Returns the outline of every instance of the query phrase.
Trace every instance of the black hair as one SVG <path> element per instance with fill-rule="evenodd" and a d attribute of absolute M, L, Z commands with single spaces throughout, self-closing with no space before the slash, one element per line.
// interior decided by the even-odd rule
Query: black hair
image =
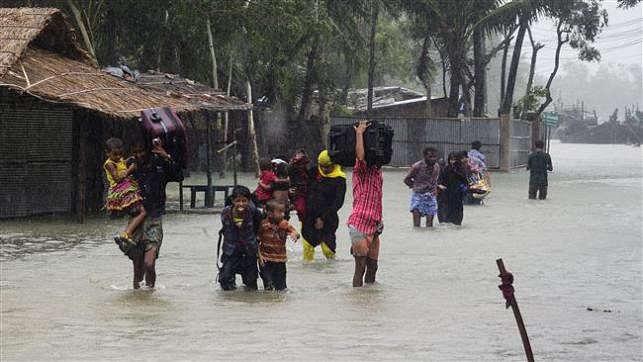
<path fill-rule="evenodd" d="M 280 177 L 288 177 L 288 166 L 290 166 L 286 163 L 279 163 L 275 165 L 275 174 Z"/>
<path fill-rule="evenodd" d="M 250 191 L 247 187 L 239 185 L 233 188 L 231 195 L 231 200 L 233 200 L 239 197 L 244 197 L 248 199 L 249 200 L 251 200 L 251 196 L 252 196 Z"/>
<path fill-rule="evenodd" d="M 461 151 L 457 153 L 457 157 L 459 161 L 460 160 L 464 158 L 468 158 L 468 152 L 466 151 Z"/>
<path fill-rule="evenodd" d="M 266 158 L 261 158 L 259 161 L 259 167 L 261 171 L 273 170 L 272 169 L 272 165 L 271 160 L 270 160 Z"/>
<path fill-rule="evenodd" d="M 471 148 L 476 150 L 480 150 L 481 146 L 482 148 L 482 143 L 478 140 L 476 140 L 471 143 Z"/>
<path fill-rule="evenodd" d="M 542 149 L 544 146 L 544 142 L 542 140 L 539 140 L 535 141 L 535 147 L 538 148 Z"/>
<path fill-rule="evenodd" d="M 433 147 L 425 147 L 423 150 L 423 155 L 425 156 L 429 153 L 433 153 L 437 155 L 437 149 L 436 149 Z"/>
<path fill-rule="evenodd" d="M 123 141 L 119 138 L 112 137 L 112 138 L 107 139 L 105 143 L 105 146 L 108 151 L 112 150 L 114 148 L 123 148 Z"/>

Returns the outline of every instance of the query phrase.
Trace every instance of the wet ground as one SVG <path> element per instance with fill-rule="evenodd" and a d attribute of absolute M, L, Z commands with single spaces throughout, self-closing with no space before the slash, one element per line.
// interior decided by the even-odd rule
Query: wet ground
<path fill-rule="evenodd" d="M 292 245 L 288 267 L 288 293 L 223 291 L 214 284 L 216 237 L 220 224 L 218 215 L 171 213 L 164 218 L 165 239 L 158 264 L 157 290 L 131 290 L 131 265 L 110 239 L 123 223 L 95 217 L 83 225 L 60 219 L 38 219 L 0 222 L 0 305 L 0 359 L 4 361 L 65 360 L 397 360 L 510 361 L 525 360 L 521 342 L 511 310 L 506 310 L 498 286 L 496 258 L 501 257 L 515 276 L 516 293 L 537 360 L 610 361 L 641 360 L 642 297 L 641 260 L 641 149 L 625 146 L 552 144 L 555 171 L 550 177 L 550 198 L 544 202 L 526 200 L 527 172 L 493 173 L 493 191 L 483 207 L 466 207 L 463 228 L 440 226 L 433 230 L 413 229 L 407 208 L 409 193 L 401 181 L 405 171 L 388 169 L 385 173 L 384 217 L 385 221 L 378 283 L 369 288 L 351 288 L 352 262 L 348 250 L 348 231 L 342 226 L 339 231 L 338 259 L 327 263 L 318 251 L 314 264 L 302 264 L 300 245 Z M 352 196 L 349 192 L 340 219 L 347 220 Z M 240 181 L 255 184 L 247 175 Z"/>

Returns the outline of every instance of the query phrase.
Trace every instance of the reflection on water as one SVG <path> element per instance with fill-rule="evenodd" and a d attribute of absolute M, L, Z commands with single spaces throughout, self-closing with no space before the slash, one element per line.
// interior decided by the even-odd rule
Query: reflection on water
<path fill-rule="evenodd" d="M 440 225 L 433 230 L 413 229 L 407 207 L 409 192 L 402 182 L 404 170 L 385 170 L 384 213 L 386 227 L 382 240 L 379 280 L 374 286 L 358 289 L 351 288 L 353 265 L 349 252 L 348 231 L 342 226 L 338 232 L 338 260 L 326 261 L 318 250 L 314 264 L 301 263 L 301 244 L 294 244 L 288 258 L 288 292 L 224 292 L 216 284 L 216 241 L 220 223 L 218 215 L 170 214 L 164 219 L 165 238 L 158 264 L 158 287 L 153 290 L 131 290 L 131 265 L 110 238 L 123 226 L 123 221 L 96 217 L 83 226 L 67 220 L 45 218 L 0 222 L 0 314 L 0 356 L 3 361 L 62 360 L 332 360 L 523 360 L 523 351 L 511 312 L 505 309 L 499 290 L 495 259 L 501 256 L 515 277 L 516 292 L 536 357 L 541 360 L 641 360 L 641 153 L 631 147 L 554 144 L 552 152 L 555 170 L 550 179 L 550 199 L 543 202 L 526 200 L 527 172 L 492 173 L 494 190 L 483 207 L 466 207 L 463 228 Z M 352 200 L 349 192 L 340 219 L 346 220 Z M 256 181 L 250 177 L 241 177 L 242 182 L 252 186 Z"/>

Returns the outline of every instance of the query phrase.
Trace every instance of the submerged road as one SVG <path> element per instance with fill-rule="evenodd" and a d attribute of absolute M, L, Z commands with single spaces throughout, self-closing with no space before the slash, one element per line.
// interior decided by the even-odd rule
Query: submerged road
<path fill-rule="evenodd" d="M 555 173 L 550 175 L 550 200 L 527 201 L 527 172 L 492 173 L 493 191 L 482 207 L 465 207 L 463 228 L 439 226 L 433 230 L 413 229 L 408 206 L 409 190 L 402 184 L 403 170 L 385 171 L 383 232 L 378 283 L 369 288 L 351 288 L 352 264 L 346 227 L 339 227 L 337 261 L 326 262 L 318 250 L 314 264 L 302 264 L 300 245 L 292 245 L 288 267 L 288 293 L 223 291 L 215 283 L 216 234 L 220 226 L 219 215 L 169 214 L 164 219 L 165 238 L 157 266 L 157 290 L 131 290 L 131 265 L 110 239 L 123 224 L 98 217 L 81 226 L 65 220 L 0 221 L 0 357 L 1 361 L 74 360 L 396 360 L 510 361 L 525 360 L 520 338 L 511 311 L 504 308 L 495 259 L 501 257 L 515 278 L 516 293 L 537 360 L 608 361 L 641 360 L 642 297 L 641 260 L 641 149 L 628 146 L 552 144 Z M 350 190 L 339 218 L 346 221 L 352 200 Z M 241 177 L 242 183 L 255 184 L 253 179 Z"/>

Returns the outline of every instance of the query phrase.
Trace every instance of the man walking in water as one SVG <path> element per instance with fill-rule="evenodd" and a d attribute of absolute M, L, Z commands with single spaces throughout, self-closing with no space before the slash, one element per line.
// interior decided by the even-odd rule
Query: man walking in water
<path fill-rule="evenodd" d="M 382 188 L 383 184 L 382 171 L 380 165 L 367 165 L 365 158 L 364 133 L 370 124 L 365 120 L 361 120 L 355 128 L 356 136 L 355 150 L 356 156 L 356 163 L 352 174 L 353 194 L 353 208 L 348 220 L 349 233 L 351 240 L 351 252 L 355 260 L 355 268 L 353 280 L 353 287 L 361 287 L 364 283 L 374 283 L 378 264 L 378 258 L 380 242 L 379 236 L 383 230 L 382 215 Z"/>
<path fill-rule="evenodd" d="M 150 153 L 143 145 L 137 145 L 133 147 L 137 169 L 133 175 L 138 182 L 141 193 L 144 198 L 143 203 L 148 215 L 143 223 L 134 234 L 133 239 L 137 242 L 137 246 L 131 250 L 128 254 L 133 263 L 134 278 L 133 283 L 134 290 L 140 288 L 140 284 L 145 278 L 145 285 L 150 288 L 154 288 L 156 279 L 155 262 L 158 257 L 163 238 L 163 231 L 161 218 L 165 211 L 166 195 L 166 186 L 169 180 L 177 177 L 180 171 L 180 167 L 163 148 L 160 140 L 155 139 L 154 145 Z"/>
<path fill-rule="evenodd" d="M 535 151 L 528 156 L 527 168 L 530 172 L 529 186 L 528 195 L 529 199 L 536 199 L 537 193 L 539 199 L 542 200 L 546 199 L 547 195 L 548 184 L 547 175 L 548 171 L 553 171 L 552 161 L 549 154 L 543 151 L 544 144 L 542 140 L 535 141 Z"/>

